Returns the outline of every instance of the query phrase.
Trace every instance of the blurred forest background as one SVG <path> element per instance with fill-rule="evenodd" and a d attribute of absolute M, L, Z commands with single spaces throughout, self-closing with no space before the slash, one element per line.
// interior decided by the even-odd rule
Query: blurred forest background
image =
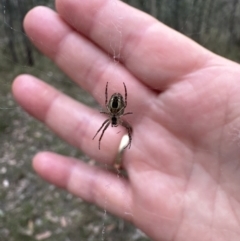
<path fill-rule="evenodd" d="M 240 43 L 240 30 L 239 26 L 240 20 L 240 0 L 125 0 L 125 2 L 150 14 L 169 26 L 186 35 L 205 47 L 219 54 L 236 61 L 240 59 L 239 51 Z M 23 1 L 17 0 L 2 0 L 1 11 L 1 26 L 0 30 L 1 38 L 0 46 L 3 52 L 15 63 L 21 63 L 30 66 L 34 65 L 34 49 L 29 42 L 23 33 L 22 21 L 28 10 L 38 5 L 45 5 L 54 8 L 54 2 L 51 0 L 27 0 Z"/>
<path fill-rule="evenodd" d="M 74 156 L 92 164 L 96 163 L 78 150 L 60 140 L 44 126 L 26 114 L 14 101 L 11 94 L 11 85 L 15 76 L 22 73 L 27 73 L 35 75 L 76 99 L 96 109 L 97 105 L 90 95 L 78 87 L 51 62 L 37 51 L 26 37 L 22 25 L 25 14 L 33 7 L 39 5 L 44 5 L 54 9 L 54 0 L 0 0 L 0 6 L 0 241 L 56 240 L 61 241 L 94 240 L 133 240 L 142 241 L 149 240 L 146 236 L 130 224 L 116 218 L 93 205 L 88 204 L 64 191 L 46 183 L 35 174 L 31 167 L 31 159 L 38 151 L 45 150 L 54 151 L 64 155 Z M 238 62 L 240 61 L 240 0 L 125 0 L 125 2 L 150 14 L 169 26 L 184 34 L 205 47 L 218 54 Z"/>

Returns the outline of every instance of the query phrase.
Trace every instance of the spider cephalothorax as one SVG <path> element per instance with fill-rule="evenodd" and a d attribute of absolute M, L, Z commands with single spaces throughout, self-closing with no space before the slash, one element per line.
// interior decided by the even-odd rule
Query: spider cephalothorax
<path fill-rule="evenodd" d="M 99 112 L 109 116 L 107 120 L 105 120 L 93 138 L 94 139 L 101 130 L 103 127 L 103 130 L 99 139 L 99 150 L 100 148 L 100 143 L 104 133 L 111 123 L 112 128 L 113 127 L 118 127 L 116 126 L 121 125 L 127 129 L 129 138 L 129 142 L 127 146 L 125 148 L 128 146 L 130 149 L 132 137 L 131 139 L 132 130 L 131 126 L 124 120 L 121 119 L 121 116 L 132 114 L 132 112 L 130 112 L 124 113 L 125 109 L 127 105 L 127 90 L 125 84 L 126 83 L 123 83 L 125 91 L 125 99 L 123 99 L 123 96 L 119 93 L 114 93 L 108 101 L 108 82 L 107 82 L 105 90 L 105 104 L 107 111 L 105 112 Z"/>

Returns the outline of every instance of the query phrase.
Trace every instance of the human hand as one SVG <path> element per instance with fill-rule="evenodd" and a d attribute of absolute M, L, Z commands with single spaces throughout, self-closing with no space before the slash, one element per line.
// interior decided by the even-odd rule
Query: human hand
<path fill-rule="evenodd" d="M 92 94 L 103 107 L 105 99 L 105 84 L 109 81 L 109 94 L 116 92 L 123 92 L 123 81 L 128 89 L 128 106 L 126 111 L 133 111 L 133 115 L 126 116 L 133 128 L 133 137 L 131 149 L 124 152 L 123 165 L 128 174 L 128 179 L 120 178 L 115 174 L 99 168 L 90 166 L 78 160 L 52 153 L 39 153 L 34 159 L 33 165 L 37 173 L 50 182 L 65 189 L 87 201 L 103 207 L 107 199 L 107 210 L 120 217 L 130 221 L 155 240 L 196 241 L 201 240 L 239 240 L 240 210 L 240 175 L 239 171 L 240 161 L 239 135 L 240 99 L 240 70 L 239 65 L 216 55 L 203 48 L 184 36 L 167 27 L 151 17 L 118 1 L 95 0 L 97 1 L 56 0 L 59 15 L 44 7 L 39 7 L 30 11 L 26 17 L 24 24 L 27 33 L 37 47 L 51 59 L 78 84 Z M 13 87 L 13 92 L 16 99 L 25 110 L 48 126 L 61 137 L 73 145 L 78 147 L 90 157 L 101 163 L 113 164 L 121 136 L 116 134 L 116 128 L 110 128 L 106 131 L 101 143 L 101 150 L 98 150 L 98 140 L 91 140 L 105 118 L 95 110 L 81 104 L 32 76 L 23 75 L 16 78 Z M 109 54 L 119 57 L 119 65 L 109 59 Z"/>

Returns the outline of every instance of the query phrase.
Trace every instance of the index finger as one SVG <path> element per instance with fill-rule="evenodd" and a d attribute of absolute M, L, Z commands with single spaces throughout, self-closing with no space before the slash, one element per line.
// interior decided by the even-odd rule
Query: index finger
<path fill-rule="evenodd" d="M 137 90 L 132 92 L 129 103 L 130 108 L 134 107 L 144 100 L 148 100 L 156 95 L 145 86 L 127 70 L 121 64 L 117 64 L 110 60 L 109 56 L 90 40 L 75 31 L 55 12 L 45 7 L 36 7 L 29 12 L 26 16 L 24 22 L 25 31 L 32 41 L 43 53 L 49 57 L 71 78 L 84 89 L 91 93 L 99 103 L 104 103 L 104 96 L 101 91 L 105 88 L 106 82 L 111 82 L 110 86 L 111 92 L 116 92 L 120 89 L 122 89 L 123 80 L 130 90 Z"/>
<path fill-rule="evenodd" d="M 67 23 L 76 29 L 94 42 L 104 50 L 115 58 L 119 58 L 120 60 L 131 73 L 144 83 L 155 89 L 161 89 L 174 82 L 182 76 L 187 74 L 192 71 L 202 67 L 208 58 L 212 56 L 210 52 L 188 38 L 161 23 L 147 14 L 133 8 L 120 1 L 114 0 L 81 1 L 69 0 L 57 0 L 56 5 L 59 13 Z"/>

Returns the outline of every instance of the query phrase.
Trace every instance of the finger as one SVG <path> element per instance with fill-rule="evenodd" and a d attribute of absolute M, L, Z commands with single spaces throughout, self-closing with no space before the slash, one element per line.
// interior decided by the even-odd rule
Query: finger
<path fill-rule="evenodd" d="M 152 97 L 153 92 L 144 86 L 124 68 L 120 64 L 118 65 L 109 60 L 109 56 L 95 45 L 69 27 L 65 23 L 56 13 L 49 9 L 44 7 L 39 7 L 32 10 L 25 18 L 24 25 L 27 33 L 30 38 L 39 49 L 53 60 L 74 80 L 83 88 L 92 94 L 100 103 L 104 103 L 104 96 L 103 92 L 107 81 L 110 82 L 109 89 L 114 88 L 116 93 L 123 88 L 123 82 L 127 84 L 128 89 L 139 90 L 135 92 L 132 92 L 131 97 L 134 101 L 129 101 L 129 108 L 134 103 L 140 103 L 142 98 L 143 99 L 147 100 Z"/>
<path fill-rule="evenodd" d="M 103 121 L 107 118 L 102 116 L 101 116 L 95 111 L 90 108 L 83 105 L 72 99 L 43 82 L 42 82 L 31 76 L 23 75 L 16 78 L 13 85 L 13 93 L 15 98 L 24 109 L 36 118 L 43 122 L 58 135 L 72 145 L 78 147 L 90 157 L 104 163 L 112 164 L 114 163 L 121 137 L 124 133 L 124 129 L 120 134 L 116 134 L 120 129 L 113 128 L 109 127 L 106 131 L 101 142 L 101 150 L 98 149 L 98 138 L 92 139 Z"/>
<path fill-rule="evenodd" d="M 125 179 L 118 176 L 117 175 L 96 167 L 88 165 L 73 158 L 65 157 L 57 154 L 45 152 L 46 153 L 40 153 L 34 157 L 33 164 L 35 171 L 44 179 L 51 183 L 67 190 L 71 193 L 87 201 L 95 204 L 120 217 L 121 217 L 130 221 L 131 215 L 126 215 L 131 213 L 131 200 L 128 182 Z"/>
<path fill-rule="evenodd" d="M 127 5 L 120 1 L 111 1 L 107 0 L 89 1 L 61 0 L 57 0 L 56 5 L 59 13 L 69 25 L 93 41 L 105 51 L 115 56 L 120 56 L 121 61 L 130 71 L 136 77 L 155 89 L 160 89 L 178 80 L 183 76 L 188 74 L 192 71 L 202 67 L 209 57 L 212 56 L 209 52 L 188 38 L 173 30 L 146 14 Z"/>

